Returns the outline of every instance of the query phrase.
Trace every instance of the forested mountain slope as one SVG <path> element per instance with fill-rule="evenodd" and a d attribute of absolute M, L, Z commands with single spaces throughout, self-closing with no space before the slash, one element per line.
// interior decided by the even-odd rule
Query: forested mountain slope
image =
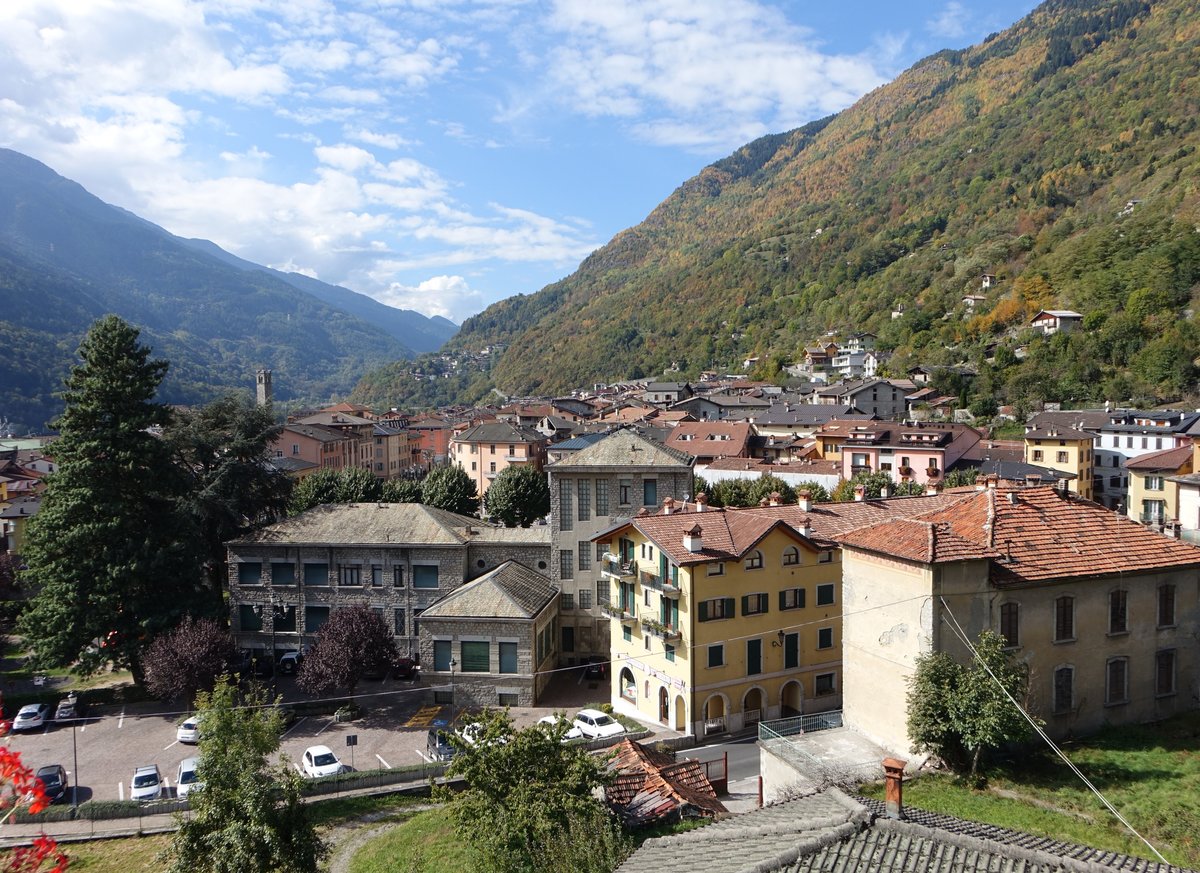
<path fill-rule="evenodd" d="M 602 380 L 656 375 L 675 364 L 686 377 L 760 356 L 757 375 L 769 376 L 825 331 L 873 331 L 898 374 L 914 363 L 973 363 L 982 374 L 963 399 L 982 403 L 1176 398 L 1194 391 L 1200 347 L 1192 309 L 1200 268 L 1196 95 L 1200 95 L 1200 11 L 1191 0 L 1051 0 L 1006 31 L 965 50 L 938 52 L 832 118 L 751 143 L 687 181 L 640 224 L 620 234 L 566 278 L 533 294 L 504 300 L 466 322 L 447 349 L 476 350 L 500 341 L 509 345 L 486 380 L 446 382 L 477 396 L 493 384 L 505 393 L 553 392 Z M 1041 307 L 1070 308 L 1085 314 L 1087 331 L 1042 341 L 1025 328 Z M 399 364 L 368 376 L 357 395 L 403 402 L 409 365 Z M 967 293 L 986 295 L 970 312 L 962 300 Z M 980 290 L 984 273 L 997 277 L 992 289 Z"/>

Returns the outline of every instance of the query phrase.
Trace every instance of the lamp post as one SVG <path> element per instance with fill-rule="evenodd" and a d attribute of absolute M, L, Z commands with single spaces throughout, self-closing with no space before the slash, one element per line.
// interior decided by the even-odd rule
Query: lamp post
<path fill-rule="evenodd" d="M 450 689 L 451 705 L 453 705 L 455 700 L 454 689 L 454 670 L 457 665 L 457 661 L 452 657 L 449 663 L 450 669 Z"/>
<path fill-rule="evenodd" d="M 72 721 L 73 770 L 72 775 L 72 805 L 74 809 L 78 810 L 78 789 L 79 785 L 76 731 L 79 715 L 77 711 Z"/>

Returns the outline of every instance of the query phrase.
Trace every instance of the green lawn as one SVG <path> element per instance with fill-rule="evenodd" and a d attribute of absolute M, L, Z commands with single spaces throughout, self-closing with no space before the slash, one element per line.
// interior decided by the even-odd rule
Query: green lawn
<path fill-rule="evenodd" d="M 1063 750 L 1124 817 L 1173 863 L 1196 868 L 1200 861 L 1200 713 L 1189 713 L 1159 724 L 1111 729 L 1086 740 L 1063 745 Z M 1147 846 L 1127 831 L 1064 763 L 1046 752 L 989 771 L 989 785 L 985 791 L 974 791 L 945 776 L 933 775 L 913 780 L 905 785 L 905 804 L 1149 858 L 1154 856 Z M 882 797 L 882 786 L 869 789 L 871 796 Z"/>
<path fill-rule="evenodd" d="M 361 848 L 353 855 L 349 867 L 350 873 L 443 873 L 461 873 L 472 868 L 471 854 L 467 846 L 455 836 L 453 826 L 448 817 L 440 810 L 435 809 L 416 814 L 410 820 L 375 838 Z"/>

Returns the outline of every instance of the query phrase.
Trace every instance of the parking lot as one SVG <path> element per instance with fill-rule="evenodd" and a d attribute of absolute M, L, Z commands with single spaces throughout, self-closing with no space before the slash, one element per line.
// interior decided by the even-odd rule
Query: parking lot
<path fill-rule="evenodd" d="M 78 801 L 129 799 L 131 775 L 138 766 L 156 765 L 167 781 L 169 795 L 174 796 L 177 769 L 181 761 L 196 754 L 196 746 L 178 743 L 175 729 L 186 713 L 152 701 L 115 710 L 95 708 L 73 726 L 50 724 L 43 728 L 13 734 L 10 743 L 33 768 L 60 763 L 69 772 L 71 785 L 79 784 Z M 381 682 L 363 682 L 357 699 L 364 712 L 361 718 L 338 724 L 332 716 L 306 716 L 298 718 L 281 737 L 281 751 L 297 768 L 305 749 L 317 744 L 329 746 L 345 765 L 364 770 L 420 764 L 424 759 L 429 728 L 454 727 L 465 713 L 451 706 L 432 705 L 429 689 L 418 682 L 388 679 Z M 519 728 L 559 709 L 571 716 L 579 707 L 603 698 L 605 691 L 573 671 L 558 675 L 545 696 L 548 706 L 514 709 L 511 714 Z M 280 677 L 279 688 L 286 701 L 297 697 L 292 678 Z M 346 738 L 354 736 L 356 744 L 348 747 Z"/>

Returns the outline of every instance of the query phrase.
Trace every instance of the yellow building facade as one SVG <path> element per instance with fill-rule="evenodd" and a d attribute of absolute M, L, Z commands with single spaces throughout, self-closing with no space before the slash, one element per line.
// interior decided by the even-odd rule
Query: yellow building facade
<path fill-rule="evenodd" d="M 1029 431 L 1024 435 L 1024 459 L 1026 463 L 1072 474 L 1077 478 L 1069 481 L 1069 490 L 1088 500 L 1093 500 L 1094 486 L 1095 460 L 1093 447 L 1095 435 L 1070 428 L 1050 428 Z"/>
<path fill-rule="evenodd" d="M 609 547 L 601 570 L 611 586 L 607 613 L 611 624 L 611 702 L 617 711 L 694 736 L 738 730 L 759 721 L 841 707 L 841 553 L 765 509 L 678 512 L 633 518 L 595 538 Z"/>

